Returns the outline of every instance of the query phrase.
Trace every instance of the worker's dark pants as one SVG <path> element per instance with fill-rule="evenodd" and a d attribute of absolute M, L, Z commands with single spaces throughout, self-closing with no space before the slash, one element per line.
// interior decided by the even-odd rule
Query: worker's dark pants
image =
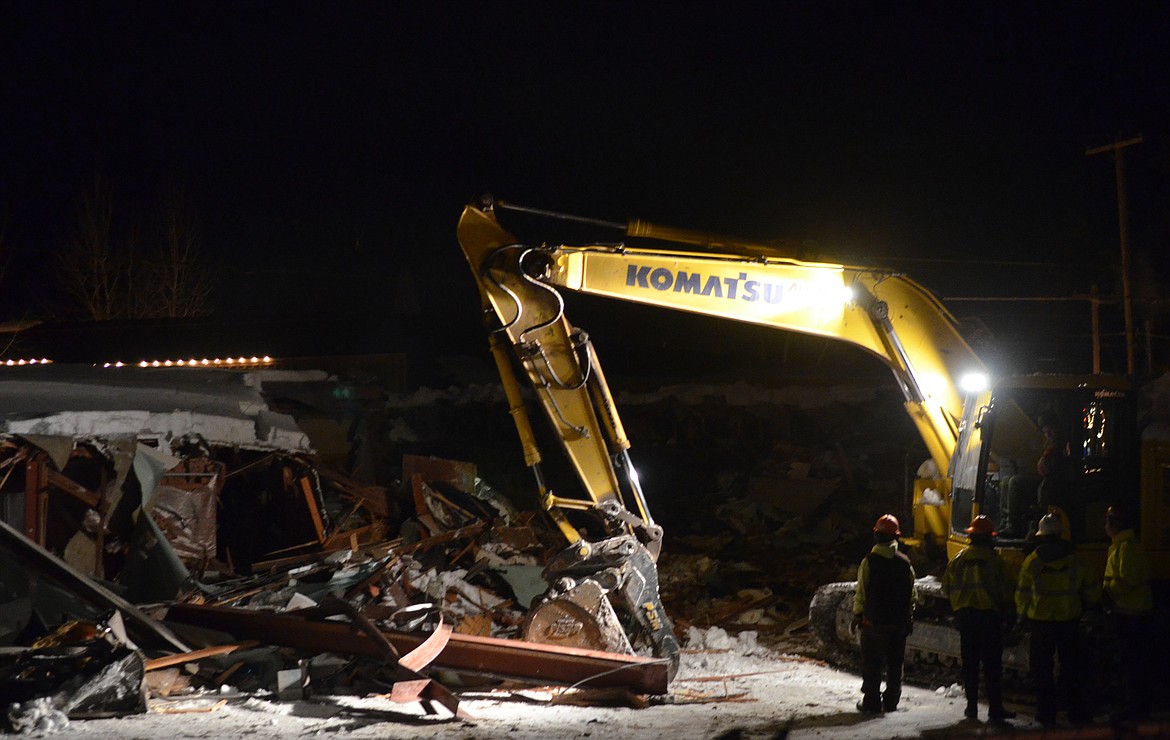
<path fill-rule="evenodd" d="M 1148 615 L 1141 616 L 1113 613 L 1108 616 L 1108 625 L 1117 646 L 1117 655 L 1122 681 L 1122 710 L 1137 717 L 1143 717 L 1148 713 L 1150 705 L 1150 695 L 1149 654 L 1152 649 L 1150 619 Z"/>
<path fill-rule="evenodd" d="M 1078 621 L 1044 621 L 1030 620 L 1030 669 L 1037 696 L 1037 708 L 1036 717 L 1038 721 L 1054 721 L 1062 697 L 1067 710 L 1071 721 L 1088 720 L 1092 715 L 1085 704 L 1082 688 L 1085 678 L 1084 657 L 1080 639 Z M 1059 687 L 1055 676 L 1057 659 L 1060 666 Z"/>
<path fill-rule="evenodd" d="M 955 620 L 959 630 L 963 683 L 968 704 L 974 705 L 978 700 L 980 667 L 982 664 L 985 693 L 993 715 L 1002 709 L 1002 661 L 1003 643 L 1002 622 L 1000 612 L 992 610 L 965 608 L 955 612 Z"/>
<path fill-rule="evenodd" d="M 868 708 L 892 711 L 896 708 L 900 699 L 907 629 L 907 625 L 862 625 L 860 641 L 862 656 L 862 702 Z M 886 690 L 881 692 L 883 671 L 885 675 Z"/>

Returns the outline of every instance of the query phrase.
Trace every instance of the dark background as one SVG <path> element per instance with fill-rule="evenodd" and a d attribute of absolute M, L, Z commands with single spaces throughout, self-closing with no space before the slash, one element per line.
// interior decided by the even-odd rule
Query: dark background
<path fill-rule="evenodd" d="M 1000 361 L 1019 370 L 1088 369 L 1090 338 L 1088 291 L 1094 282 L 1111 302 L 1102 306 L 1106 369 L 1122 370 L 1117 192 L 1111 155 L 1086 156 L 1086 149 L 1141 134 L 1145 142 L 1126 150 L 1130 239 L 1140 332 L 1151 336 L 1151 353 L 1139 349 L 1140 364 L 1152 366 L 1163 350 L 1170 193 L 1170 7 L 1163 3 L 675 3 L 649 8 L 627 3 L 8 3 L 0 10 L 0 227 L 4 265 L 0 319 L 38 318 L 54 289 L 50 255 L 69 240 L 79 196 L 99 177 L 113 189 L 118 218 L 145 212 L 167 183 L 180 183 L 191 199 L 202 245 L 220 277 L 215 319 L 317 341 L 319 351 L 395 350 L 408 337 L 425 336 L 434 352 L 481 354 L 475 291 L 453 235 L 462 205 L 485 191 L 517 203 L 615 221 L 632 218 L 764 240 L 790 239 L 809 256 L 903 269 L 936 292 Z M 791 359 L 791 345 L 724 324 L 574 298 L 571 317 L 594 335 L 607 362 L 708 363 L 715 352 L 727 363 Z M 556 239 L 552 224 L 531 239 Z M 802 347 L 817 363 L 818 347 Z"/>

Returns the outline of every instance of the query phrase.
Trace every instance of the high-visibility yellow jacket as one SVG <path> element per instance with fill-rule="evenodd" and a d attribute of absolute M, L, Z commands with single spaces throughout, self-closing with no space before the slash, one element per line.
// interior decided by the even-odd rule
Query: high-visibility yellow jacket
<path fill-rule="evenodd" d="M 1114 536 L 1108 550 L 1104 575 L 1103 588 L 1113 611 L 1123 614 L 1143 615 L 1152 612 L 1152 592 L 1150 584 L 1150 566 L 1145 550 L 1132 529 L 1126 529 Z"/>
<path fill-rule="evenodd" d="M 968 608 L 996 611 L 1005 616 L 1015 615 L 1014 595 L 1016 582 L 1010 568 L 992 547 L 971 545 L 963 549 L 948 564 L 941 580 L 942 591 L 949 599 L 953 611 Z"/>
<path fill-rule="evenodd" d="M 1067 541 L 1058 539 L 1040 544 L 1022 563 L 1017 583 L 1016 604 L 1019 615 L 1038 621 L 1070 621 L 1079 619 L 1085 608 L 1096 604 L 1101 594 L 1100 582 L 1092 576 L 1076 555 L 1073 545 Z"/>

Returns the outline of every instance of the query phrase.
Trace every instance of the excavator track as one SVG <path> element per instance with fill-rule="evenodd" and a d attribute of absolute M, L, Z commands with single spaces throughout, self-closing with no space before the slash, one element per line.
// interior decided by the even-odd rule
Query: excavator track
<path fill-rule="evenodd" d="M 907 680 L 929 686 L 948 685 L 960 680 L 960 651 L 959 634 L 950 617 L 950 606 L 943 595 L 938 579 L 931 576 L 917 579 L 918 603 L 913 631 L 907 640 L 906 653 Z M 861 670 L 859 635 L 849 631 L 856 581 L 825 584 L 816 590 L 810 602 L 809 622 L 820 656 L 833 664 Z M 1028 641 L 1026 635 L 1004 650 L 1004 672 L 1005 688 L 1014 692 L 1027 692 Z"/>

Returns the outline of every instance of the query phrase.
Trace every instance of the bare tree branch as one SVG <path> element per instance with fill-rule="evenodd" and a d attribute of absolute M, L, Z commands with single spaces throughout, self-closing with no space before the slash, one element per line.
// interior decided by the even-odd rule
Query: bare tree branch
<path fill-rule="evenodd" d="M 74 235 L 68 246 L 55 256 L 57 278 L 68 304 L 67 313 L 98 321 L 125 318 L 175 318 L 205 315 L 211 312 L 215 279 L 200 250 L 191 209 L 181 189 L 171 189 L 155 217 L 157 223 L 148 229 L 149 238 L 141 239 L 136 228 L 120 240 L 115 233 L 113 198 L 111 191 L 97 178 L 92 189 L 84 193 L 77 209 Z"/>
<path fill-rule="evenodd" d="M 125 290 L 128 279 L 128 256 L 115 245 L 112 233 L 113 219 L 113 199 L 111 191 L 99 178 L 95 178 L 93 188 L 85 192 L 77 209 L 74 235 L 67 247 L 55 255 L 58 279 L 75 313 L 94 320 L 108 320 L 128 316 L 128 311 Z"/>
<path fill-rule="evenodd" d="M 171 190 L 162 207 L 158 252 L 146 265 L 147 288 L 144 292 L 150 305 L 144 306 L 144 315 L 163 317 L 180 317 L 204 315 L 210 312 L 210 301 L 215 283 L 210 268 L 202 256 L 189 204 L 182 190 Z"/>

